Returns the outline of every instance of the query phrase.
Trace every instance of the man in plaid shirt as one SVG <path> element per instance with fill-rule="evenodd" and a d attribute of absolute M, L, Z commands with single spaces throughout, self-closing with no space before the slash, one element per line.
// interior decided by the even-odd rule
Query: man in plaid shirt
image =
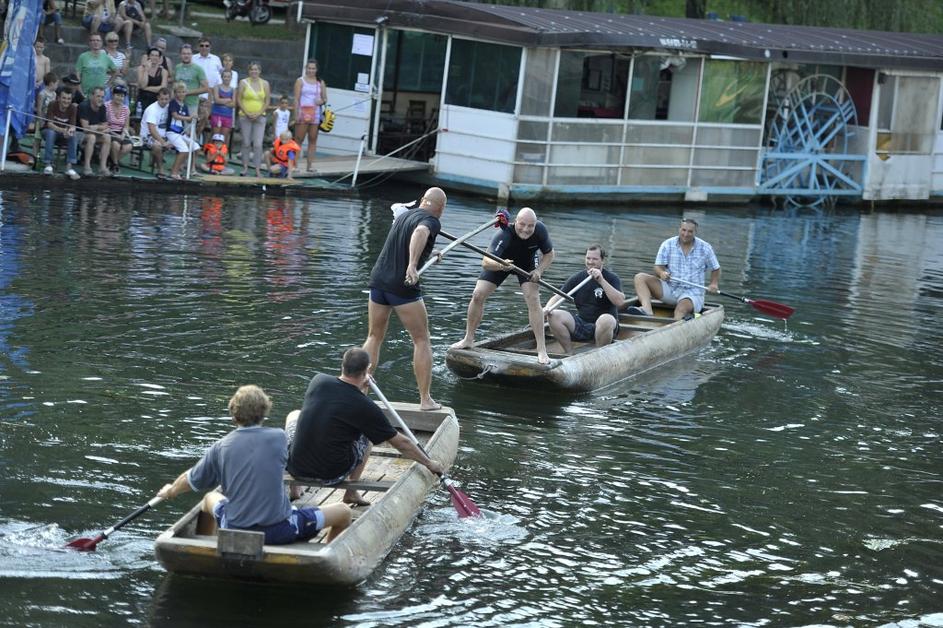
<path fill-rule="evenodd" d="M 675 305 L 674 319 L 690 317 L 702 310 L 704 303 L 704 289 L 690 286 L 671 280 L 675 278 L 702 286 L 705 270 L 711 271 L 708 291 L 715 293 L 719 291 L 720 265 L 710 244 L 696 236 L 697 224 L 693 219 L 684 218 L 681 223 L 678 236 L 667 239 L 661 244 L 655 260 L 654 274 L 638 273 L 634 278 L 634 286 L 642 307 L 629 308 L 628 313 L 653 315 L 651 301 L 653 297 L 669 305 Z"/>

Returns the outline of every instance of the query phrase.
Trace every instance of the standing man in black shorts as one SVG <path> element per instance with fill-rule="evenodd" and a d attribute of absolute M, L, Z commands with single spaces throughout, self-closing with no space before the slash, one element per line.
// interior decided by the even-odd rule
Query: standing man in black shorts
<path fill-rule="evenodd" d="M 529 322 L 535 336 L 539 363 L 549 363 L 543 328 L 544 317 L 541 308 L 538 290 L 540 278 L 553 261 L 554 255 L 552 243 L 547 229 L 543 223 L 537 220 L 535 212 L 530 208 L 523 208 L 517 213 L 515 221 L 502 229 L 494 238 L 489 249 L 491 253 L 530 273 L 527 277 L 517 275 L 528 311 Z M 474 346 L 475 333 L 482 319 L 485 301 L 511 273 L 507 264 L 501 264 L 488 258 L 483 258 L 482 263 L 483 268 L 475 287 L 468 309 L 465 338 L 450 346 L 454 349 L 470 348 Z M 541 254 L 540 263 L 536 262 L 538 249 Z"/>
<path fill-rule="evenodd" d="M 380 348 L 384 340 L 391 313 L 395 313 L 410 335 L 414 344 L 413 367 L 420 396 L 421 410 L 436 410 L 442 407 L 431 396 L 432 351 L 428 328 L 428 319 L 419 284 L 418 268 L 424 264 L 432 252 L 436 237 L 440 230 L 440 219 L 448 201 L 443 189 L 434 186 L 426 191 L 418 206 L 399 215 L 394 221 L 384 245 L 371 273 L 369 285 L 368 315 L 369 321 L 368 336 L 362 348 L 369 354 L 373 370 L 378 365 Z"/>
<path fill-rule="evenodd" d="M 618 328 L 618 309 L 625 304 L 625 296 L 622 290 L 620 277 L 604 268 L 606 253 L 600 244 L 594 244 L 586 249 L 584 261 L 586 270 L 575 273 L 562 285 L 562 291 L 568 294 L 575 288 L 589 275 L 593 279 L 572 294 L 577 311 L 576 317 L 565 310 L 554 310 L 549 312 L 548 319 L 550 329 L 566 353 L 572 353 L 572 341 L 595 341 L 596 346 L 604 346 L 612 342 Z M 544 310 L 549 310 L 563 299 L 558 295 L 554 295 L 547 303 Z"/>

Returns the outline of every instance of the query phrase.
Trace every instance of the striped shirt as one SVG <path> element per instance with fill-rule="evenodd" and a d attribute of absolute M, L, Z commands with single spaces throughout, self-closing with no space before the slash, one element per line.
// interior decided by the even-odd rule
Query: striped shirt
<path fill-rule="evenodd" d="M 655 265 L 667 267 L 672 277 L 700 285 L 704 283 L 704 272 L 718 270 L 720 266 L 713 249 L 706 241 L 696 237 L 690 251 L 686 256 L 681 247 L 679 235 L 666 240 L 662 243 L 656 256 Z M 696 290 L 688 286 L 678 285 L 683 290 Z M 703 290 L 697 291 L 703 293 Z"/>
<path fill-rule="evenodd" d="M 112 133 L 118 134 L 122 133 L 129 118 L 130 113 L 128 105 L 122 104 L 119 109 L 113 101 L 105 103 L 106 118 L 108 126 L 108 130 Z"/>

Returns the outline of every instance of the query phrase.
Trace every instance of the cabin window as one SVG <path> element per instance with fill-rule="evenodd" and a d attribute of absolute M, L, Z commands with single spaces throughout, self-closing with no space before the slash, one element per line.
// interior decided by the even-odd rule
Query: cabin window
<path fill-rule="evenodd" d="M 622 119 L 624 115 L 630 57 L 626 55 L 614 54 L 598 54 L 586 52 L 561 51 L 554 113 L 556 117 L 569 117 Z"/>
<path fill-rule="evenodd" d="M 400 91 L 440 93 L 443 79 L 447 36 L 409 31 L 391 30 L 388 39 L 384 80 L 384 90 L 395 89 Z"/>
<path fill-rule="evenodd" d="M 370 75 L 373 60 L 372 56 L 351 53 L 355 34 L 373 37 L 375 33 L 374 29 L 363 28 L 327 23 L 314 23 L 312 27 L 312 35 L 308 58 L 318 59 L 320 77 L 330 87 L 347 90 L 354 90 L 359 74 Z M 338 52 L 345 51 L 344 55 Z"/>
<path fill-rule="evenodd" d="M 940 87 L 940 80 L 935 77 L 903 76 L 893 76 L 882 74 L 879 78 L 880 92 L 878 102 L 878 131 L 876 151 L 879 155 L 904 154 L 931 154 L 934 143 L 937 111 Z"/>
<path fill-rule="evenodd" d="M 521 109 L 521 115 L 549 116 L 553 85 L 556 57 L 555 50 L 543 48 L 532 48 L 527 51 Z"/>
<path fill-rule="evenodd" d="M 760 124 L 762 120 L 762 112 L 766 82 L 767 64 L 758 62 L 729 61 L 709 59 L 705 64 L 700 104 L 699 121 L 704 122 L 746 124 Z"/>
<path fill-rule="evenodd" d="M 452 42 L 445 102 L 447 104 L 509 113 L 513 113 L 516 102 L 522 48 L 517 47 L 452 38 Z"/>
<path fill-rule="evenodd" d="M 697 84 L 701 60 L 687 57 L 642 55 L 635 58 L 632 74 L 628 118 L 636 120 L 666 120 L 682 122 L 693 122 L 697 98 Z"/>

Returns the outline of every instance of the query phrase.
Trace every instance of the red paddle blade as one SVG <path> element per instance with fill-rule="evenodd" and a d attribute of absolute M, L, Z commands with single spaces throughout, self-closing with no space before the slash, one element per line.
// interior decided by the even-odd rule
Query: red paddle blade
<path fill-rule="evenodd" d="M 67 544 L 65 547 L 79 551 L 95 551 L 97 544 L 104 540 L 105 536 L 100 534 L 95 539 L 85 538 L 79 538 Z"/>
<path fill-rule="evenodd" d="M 447 482 L 446 487 L 450 495 L 453 506 L 457 512 L 459 518 L 478 517 L 482 516 L 480 510 L 468 496 Z"/>
<path fill-rule="evenodd" d="M 796 310 L 788 305 L 766 300 L 756 300 L 748 299 L 747 302 L 755 309 L 775 317 L 783 319 L 788 319 Z"/>

